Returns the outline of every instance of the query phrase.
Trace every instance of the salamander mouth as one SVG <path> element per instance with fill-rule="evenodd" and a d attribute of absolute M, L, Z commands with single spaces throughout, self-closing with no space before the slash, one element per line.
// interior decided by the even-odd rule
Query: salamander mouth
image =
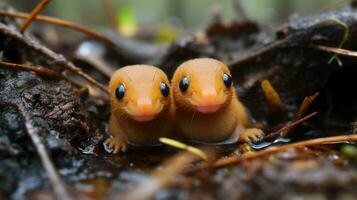
<path fill-rule="evenodd" d="M 158 108 L 148 109 L 144 109 L 135 107 L 130 109 L 128 107 L 126 110 L 127 115 L 128 115 L 134 120 L 138 122 L 148 122 L 153 120 L 159 116 L 162 111 L 164 107 L 164 105 L 160 105 Z"/>
<path fill-rule="evenodd" d="M 134 115 L 130 116 L 136 121 L 141 122 L 147 122 L 151 121 L 156 118 L 157 115 L 155 114 L 153 115 Z"/>
<path fill-rule="evenodd" d="M 214 113 L 218 111 L 221 107 L 221 105 L 219 104 L 217 105 L 209 105 L 199 106 L 197 105 L 195 106 L 196 110 L 202 113 Z"/>

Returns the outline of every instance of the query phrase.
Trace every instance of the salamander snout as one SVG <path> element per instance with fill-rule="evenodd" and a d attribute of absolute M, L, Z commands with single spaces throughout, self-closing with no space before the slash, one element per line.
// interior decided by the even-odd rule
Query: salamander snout
<path fill-rule="evenodd" d="M 192 103 L 195 107 L 196 110 L 202 113 L 213 113 L 219 110 L 226 100 L 225 94 L 221 92 L 214 88 L 204 88 L 198 93 L 194 93 L 192 96 Z"/>
<path fill-rule="evenodd" d="M 135 120 L 141 122 L 151 121 L 152 120 L 162 111 L 163 107 L 162 103 L 158 100 L 153 100 L 150 98 L 142 98 L 138 99 L 134 102 L 130 102 L 128 105 L 128 114 Z"/>

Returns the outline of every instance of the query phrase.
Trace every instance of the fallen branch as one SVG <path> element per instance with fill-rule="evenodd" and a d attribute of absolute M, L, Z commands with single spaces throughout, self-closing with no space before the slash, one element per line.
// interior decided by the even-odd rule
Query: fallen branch
<path fill-rule="evenodd" d="M 283 135 L 286 131 L 296 127 L 297 126 L 302 123 L 306 121 L 319 113 L 316 112 L 314 112 L 296 121 L 291 123 L 284 127 L 270 134 L 263 139 L 268 140 L 266 139 L 270 140 Z"/>
<path fill-rule="evenodd" d="M 0 62 L 0 66 L 6 68 L 10 69 L 14 69 L 29 72 L 33 72 L 39 75 L 50 78 L 58 78 L 63 79 L 69 82 L 75 86 L 79 88 L 85 87 L 83 86 L 78 84 L 60 73 L 50 69 L 44 67 L 39 65 L 31 67 L 27 65 L 22 64 L 18 64 L 1 61 Z"/>
<path fill-rule="evenodd" d="M 26 113 L 25 108 L 21 106 L 18 106 L 18 107 L 22 114 L 25 121 L 25 128 L 32 142 L 35 147 L 36 151 L 39 156 L 42 163 L 48 175 L 48 177 L 52 185 L 56 199 L 67 200 L 68 200 L 72 199 L 57 172 L 46 150 L 46 148 L 38 134 L 39 130 L 34 127 L 33 128 L 32 122 L 30 118 Z"/>
<path fill-rule="evenodd" d="M 60 62 L 56 64 L 58 64 L 70 71 L 85 79 L 85 80 L 94 85 L 103 91 L 108 94 L 108 92 L 107 87 L 98 82 L 90 76 L 82 71 L 82 70 L 74 65 L 75 64 L 69 63 Z"/>
<path fill-rule="evenodd" d="M 263 157 L 280 152 L 284 151 L 288 149 L 293 148 L 313 146 L 332 143 L 351 142 L 357 142 L 357 135 L 341 135 L 343 136 L 338 136 L 322 138 L 308 140 L 289 144 L 284 145 L 276 147 L 271 147 L 264 150 L 252 153 L 250 153 L 240 157 L 231 157 L 217 160 L 213 165 L 213 168 L 219 168 L 234 164 L 237 164 L 246 161 L 258 158 Z M 191 173 L 211 167 L 206 164 L 203 164 L 203 165 L 195 167 L 186 168 L 183 172 L 183 173 L 188 174 L 186 173 Z"/>
<path fill-rule="evenodd" d="M 199 157 L 203 160 L 208 160 L 208 157 L 206 153 L 198 148 L 185 144 L 179 141 L 168 138 L 162 137 L 158 139 L 160 142 L 169 146 L 171 146 L 180 149 L 185 150 L 192 153 L 193 154 Z"/>
<path fill-rule="evenodd" d="M 339 55 L 353 57 L 357 57 L 357 53 L 356 51 L 352 51 L 340 48 L 333 47 L 321 46 L 316 46 L 317 49 L 330 53 L 334 53 Z"/>
<path fill-rule="evenodd" d="M 85 27 L 75 24 L 75 23 L 56 18 L 47 16 L 39 15 L 38 15 L 33 19 L 43 22 L 48 23 L 78 31 L 89 35 L 101 41 L 102 41 L 111 46 L 116 46 L 114 42 L 109 39 L 101 34 L 95 31 Z M 25 19 L 29 17 L 29 14 L 21 12 L 8 12 L 0 11 L 0 15 L 16 18 L 21 18 Z"/>
<path fill-rule="evenodd" d="M 41 12 L 42 12 L 42 11 L 51 0 L 42 0 L 32 11 L 31 13 L 24 21 L 21 25 L 19 29 L 20 32 L 23 33 L 37 15 Z"/>
<path fill-rule="evenodd" d="M 310 107 L 312 103 L 316 98 L 319 94 L 317 91 L 313 96 L 309 96 L 305 97 L 303 101 L 299 107 L 298 111 L 297 112 L 294 116 L 292 121 L 294 122 L 302 118 L 305 113 Z"/>
<path fill-rule="evenodd" d="M 299 107 L 298 111 L 295 114 L 292 120 L 292 122 L 295 122 L 302 118 L 305 114 L 305 113 L 310 107 L 313 102 L 319 94 L 317 91 L 313 96 L 311 96 L 305 97 L 303 101 Z M 293 132 L 294 128 L 295 127 L 292 127 L 281 133 L 282 134 L 280 135 L 285 137 L 289 135 Z"/>
<path fill-rule="evenodd" d="M 70 71 L 81 77 L 93 85 L 97 87 L 107 94 L 108 94 L 107 87 L 98 82 L 91 77 L 66 59 L 62 56 L 57 54 L 56 53 L 40 44 L 27 35 L 25 34 L 21 34 L 17 31 L 12 29 L 5 25 L 1 23 L 0 24 L 0 32 L 16 40 L 21 43 L 25 46 L 31 48 L 32 51 L 35 51 L 41 54 L 46 57 L 51 61 L 53 65 L 56 65 L 61 66 Z"/>

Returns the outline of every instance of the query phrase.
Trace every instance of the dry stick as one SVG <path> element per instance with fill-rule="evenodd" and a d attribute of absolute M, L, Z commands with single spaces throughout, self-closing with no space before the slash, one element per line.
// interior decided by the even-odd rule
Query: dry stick
<path fill-rule="evenodd" d="M 290 124 L 272 133 L 264 138 L 265 139 L 272 139 L 279 136 L 282 136 L 282 132 L 283 133 L 286 131 L 296 127 L 297 126 L 302 123 L 306 121 L 319 113 L 315 112 L 314 112 L 310 114 Z"/>
<path fill-rule="evenodd" d="M 72 72 L 86 80 L 90 83 L 102 90 L 107 94 L 108 94 L 107 88 L 103 85 L 95 80 L 85 73 L 79 68 L 77 67 L 72 63 L 68 61 L 62 56 L 60 56 L 55 53 L 49 49 L 33 41 L 31 38 L 24 34 L 20 34 L 18 31 L 10 29 L 5 25 L 1 23 L 0 24 L 0 30 L 3 31 L 16 39 L 21 42 L 25 45 L 47 57 L 48 58 L 53 61 L 53 64 L 55 64 L 59 65 Z"/>
<path fill-rule="evenodd" d="M 292 120 L 292 122 L 295 122 L 303 117 L 305 113 L 310 107 L 313 102 L 319 94 L 317 91 L 313 96 L 311 96 L 305 97 L 303 101 L 299 107 L 298 111 L 295 114 Z M 281 136 L 285 137 L 293 133 L 294 127 L 292 127 L 281 133 Z"/>
<path fill-rule="evenodd" d="M 206 161 L 209 159 L 206 153 L 200 149 L 186 144 L 176 140 L 164 137 L 160 137 L 159 140 L 160 142 L 169 146 L 171 146 L 180 149 L 185 150 L 199 157 L 203 160 L 207 160 Z"/>
<path fill-rule="evenodd" d="M 323 46 L 316 46 L 317 49 L 330 53 L 334 53 L 339 55 L 353 57 L 357 57 L 357 53 L 356 51 L 352 51 L 340 48 L 331 47 Z"/>
<path fill-rule="evenodd" d="M 45 146 L 42 142 L 38 134 L 39 131 L 33 127 L 31 120 L 29 116 L 25 114 L 26 112 L 23 106 L 19 106 L 19 110 L 23 113 L 23 116 L 25 120 L 25 127 L 28 134 L 32 141 L 33 145 L 34 145 L 42 163 L 48 175 L 50 181 L 52 185 L 56 198 L 56 199 L 63 200 L 68 200 L 72 199 L 70 196 L 58 174 L 46 150 Z"/>
<path fill-rule="evenodd" d="M 305 113 L 319 94 L 319 92 L 317 92 L 312 96 L 305 97 L 299 108 L 297 112 L 294 116 L 292 121 L 294 122 L 295 121 L 299 120 Z"/>
<path fill-rule="evenodd" d="M 22 64 L 18 64 L 1 61 L 0 62 L 0 66 L 10 69 L 15 69 L 28 72 L 33 72 L 39 75 L 51 78 L 60 78 L 65 80 L 80 88 L 85 86 L 80 85 L 63 75 L 57 72 L 39 65 L 31 67 L 27 65 Z"/>
<path fill-rule="evenodd" d="M 82 70 L 71 63 L 65 63 L 61 62 L 58 64 L 70 71 L 80 76 L 86 80 L 90 83 L 96 86 L 101 89 L 101 90 L 107 94 L 108 94 L 108 92 L 107 87 L 98 82 L 87 74 L 82 71 Z"/>
<path fill-rule="evenodd" d="M 101 34 L 95 31 L 85 27 L 75 24 L 75 23 L 56 18 L 47 16 L 39 15 L 34 18 L 34 19 L 43 22 L 53 24 L 71 29 L 87 34 L 97 39 L 106 43 L 111 46 L 116 46 L 116 44 L 112 41 Z M 0 15 L 17 18 L 24 18 L 24 19 L 29 17 L 29 14 L 21 12 L 6 12 L 0 11 Z"/>
<path fill-rule="evenodd" d="M 35 17 L 41 12 L 42 12 L 42 11 L 51 0 L 42 0 L 32 11 L 31 13 L 22 24 L 19 29 L 20 32 L 23 33 Z"/>
<path fill-rule="evenodd" d="M 331 143 L 350 142 L 357 142 L 357 135 L 341 135 L 343 136 L 338 136 L 322 138 L 308 140 L 289 144 L 284 145 L 276 147 L 271 147 L 264 150 L 244 155 L 245 156 L 237 157 L 231 157 L 224 159 L 220 159 L 216 161 L 213 165 L 214 168 L 219 168 L 224 167 L 228 165 L 237 164 L 246 161 L 266 156 L 283 151 L 284 151 L 290 148 L 305 147 L 318 145 Z M 202 165 L 197 167 L 187 168 L 187 169 L 182 172 L 184 173 L 192 173 L 207 168 L 207 167 L 206 163 Z"/>
<path fill-rule="evenodd" d="M 115 12 L 115 8 L 113 4 L 113 0 L 102 0 L 103 5 L 107 15 L 109 21 L 111 25 L 114 30 L 117 30 L 117 22 Z"/>

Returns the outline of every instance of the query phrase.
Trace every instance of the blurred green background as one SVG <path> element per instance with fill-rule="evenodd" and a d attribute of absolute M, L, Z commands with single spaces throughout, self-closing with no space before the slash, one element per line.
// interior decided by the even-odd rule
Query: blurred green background
<path fill-rule="evenodd" d="M 336 8 L 350 1 L 347 0 L 242 0 L 238 1 L 240 6 L 234 6 L 235 0 L 134 0 L 52 0 L 45 12 L 45 14 L 76 22 L 99 30 L 110 27 L 125 26 L 123 32 L 130 34 L 131 29 L 139 29 L 143 27 L 148 27 L 153 29 L 158 26 L 174 27 L 174 29 L 185 29 L 194 30 L 205 26 L 211 18 L 214 13 L 220 12 L 225 19 L 239 18 L 243 14 L 238 10 L 243 10 L 248 19 L 257 21 L 261 23 L 277 24 L 285 21 L 293 14 L 303 15 L 314 14 Z M 20 11 L 29 12 L 40 0 L 0 0 L 6 1 Z"/>

